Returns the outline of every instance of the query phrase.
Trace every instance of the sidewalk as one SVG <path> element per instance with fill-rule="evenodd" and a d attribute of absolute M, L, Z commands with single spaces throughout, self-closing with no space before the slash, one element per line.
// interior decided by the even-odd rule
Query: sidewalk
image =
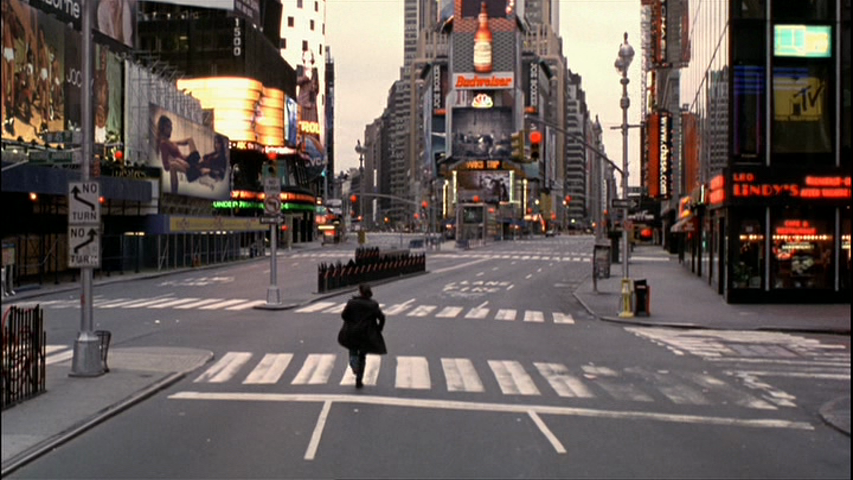
<path fill-rule="evenodd" d="M 730 330 L 753 330 L 850 335 L 851 317 L 851 304 L 788 305 L 784 304 L 729 304 L 703 279 L 690 272 L 688 266 L 679 264 L 677 256 L 668 253 L 658 246 L 637 246 L 630 257 L 628 277 L 634 280 L 645 279 L 649 287 L 650 316 L 619 317 L 622 285 L 622 264 L 611 264 L 610 278 L 598 280 L 594 287 L 591 273 L 573 294 L 588 311 L 601 320 L 629 325 Z M 826 423 L 849 436 L 850 432 L 850 394 L 829 401 L 817 412 Z"/>
<path fill-rule="evenodd" d="M 212 352 L 200 349 L 147 347 L 143 348 L 110 348 L 108 360 L 110 371 L 98 378 L 69 378 L 70 362 L 64 362 L 47 367 L 47 392 L 2 412 L 2 477 L 55 447 L 176 382 L 214 357 Z M 850 335 L 850 305 L 728 305 L 701 279 L 691 274 L 672 256 L 657 247 L 637 247 L 631 259 L 629 276 L 634 279 L 647 279 L 651 294 L 651 316 L 623 319 L 618 317 L 621 286 L 621 265 L 611 265 L 611 278 L 599 280 L 594 292 L 592 277 L 587 277 L 573 294 L 588 310 L 602 320 L 637 325 L 753 330 L 760 329 L 799 332 L 819 332 Z M 850 436 L 850 396 L 829 400 L 818 413 L 828 424 Z M 6 301 L 18 301 L 60 291 L 79 289 L 79 284 L 55 285 L 24 291 Z M 282 302 L 304 303 L 323 297 L 314 292 L 313 282 L 302 282 L 299 290 Z M 171 271 L 120 275 L 94 280 L 95 285 L 130 281 L 136 278 L 175 274 Z M 321 244 L 314 242 L 279 253 L 284 255 L 322 248 Z"/>

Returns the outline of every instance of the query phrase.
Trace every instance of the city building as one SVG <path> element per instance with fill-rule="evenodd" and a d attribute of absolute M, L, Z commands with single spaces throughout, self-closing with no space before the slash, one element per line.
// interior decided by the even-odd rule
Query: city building
<path fill-rule="evenodd" d="M 657 79 L 655 106 L 647 118 L 648 170 L 646 187 L 651 198 L 673 198 L 665 219 L 686 265 L 731 303 L 756 302 L 849 302 L 851 274 L 851 130 L 850 2 L 827 0 L 804 2 L 731 0 L 722 2 L 655 0 L 648 2 L 654 19 L 651 35 L 654 68 L 659 71 L 682 66 L 678 80 L 681 109 L 664 94 L 669 84 Z M 675 159 L 678 178 L 672 185 L 670 144 L 679 144 L 680 157 Z M 676 117 L 681 121 L 680 138 L 670 131 Z M 674 29 L 680 30 L 680 41 L 672 45 L 669 35 Z"/>

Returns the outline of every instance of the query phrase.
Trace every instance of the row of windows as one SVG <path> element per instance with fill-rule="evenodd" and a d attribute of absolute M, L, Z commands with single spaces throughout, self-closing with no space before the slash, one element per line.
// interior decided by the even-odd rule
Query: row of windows
<path fill-rule="evenodd" d="M 292 28 L 295 27 L 295 19 L 293 16 L 289 16 L 288 15 L 287 20 L 288 27 Z M 315 31 L 315 20 L 311 19 L 310 21 L 309 19 L 309 27 L 311 31 Z M 321 29 L 323 35 L 325 35 L 325 24 L 322 24 Z"/>
<path fill-rule="evenodd" d="M 303 4 L 303 0 L 297 0 L 297 8 L 301 9 L 304 8 Z M 319 3 L 318 1 L 314 1 L 314 10 L 315 12 L 319 12 Z"/>

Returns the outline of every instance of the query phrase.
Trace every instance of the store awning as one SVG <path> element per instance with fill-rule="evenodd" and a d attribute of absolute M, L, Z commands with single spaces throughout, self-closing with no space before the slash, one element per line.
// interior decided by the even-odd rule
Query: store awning
<path fill-rule="evenodd" d="M 670 231 L 678 233 L 681 232 L 691 232 L 695 231 L 695 227 L 694 216 L 691 214 L 679 220 L 671 227 Z"/>

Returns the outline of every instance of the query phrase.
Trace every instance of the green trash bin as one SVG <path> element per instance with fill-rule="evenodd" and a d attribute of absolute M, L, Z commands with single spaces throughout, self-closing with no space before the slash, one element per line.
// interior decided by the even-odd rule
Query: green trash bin
<path fill-rule="evenodd" d="M 358 230 L 358 245 L 362 245 L 366 243 L 366 231 L 362 230 Z"/>

